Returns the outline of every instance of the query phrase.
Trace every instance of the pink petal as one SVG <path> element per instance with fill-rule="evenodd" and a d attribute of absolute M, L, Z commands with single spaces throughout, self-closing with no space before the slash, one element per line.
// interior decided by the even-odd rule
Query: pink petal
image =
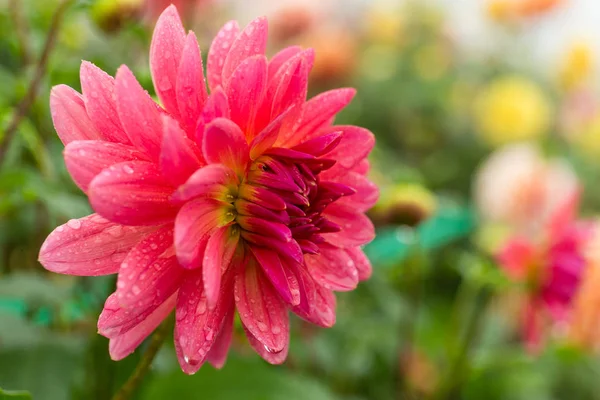
<path fill-rule="evenodd" d="M 352 258 L 343 250 L 332 246 L 324 244 L 320 246 L 320 254 L 316 255 L 305 255 L 305 261 L 309 272 L 314 279 L 316 283 L 328 289 L 338 291 L 347 291 L 355 289 L 359 281 L 357 269 Z"/>
<path fill-rule="evenodd" d="M 177 212 L 177 207 L 171 204 L 169 200 L 173 190 L 172 186 L 161 176 L 157 166 L 152 163 L 144 161 L 131 161 L 117 164 L 105 169 L 91 181 L 88 191 L 89 200 L 95 211 L 109 220 L 127 225 L 155 225 L 173 220 Z"/>
<path fill-rule="evenodd" d="M 226 225 L 232 221 L 234 217 L 233 212 L 229 211 L 228 204 L 209 199 L 200 198 L 188 202 L 181 208 L 175 220 L 175 247 L 179 261 L 183 267 L 191 269 L 200 267 L 202 264 L 205 248 L 210 234 L 216 229 Z"/>
<path fill-rule="evenodd" d="M 314 324 L 328 328 L 334 326 L 336 319 L 336 299 L 334 293 L 330 290 L 323 287 L 315 283 L 303 266 L 297 270 L 299 280 L 302 284 L 303 290 L 300 292 L 303 293 L 301 304 L 291 309 L 292 311 L 302 318 Z"/>
<path fill-rule="evenodd" d="M 269 221 L 264 219 L 250 216 L 238 215 L 236 220 L 241 227 L 245 230 L 259 234 L 268 238 L 272 238 L 280 241 L 287 242 L 292 240 L 292 234 L 289 228 L 285 224 L 276 222 Z"/>
<path fill-rule="evenodd" d="M 289 336 L 282 350 L 276 352 L 267 347 L 263 344 L 250 332 L 246 326 L 243 326 L 247 338 L 250 344 L 255 351 L 266 361 L 271 364 L 276 365 L 282 364 L 286 359 L 288 354 L 289 348 Z"/>
<path fill-rule="evenodd" d="M 176 310 L 175 344 L 179 349 L 178 354 L 179 362 L 186 373 L 194 373 L 199 369 L 205 360 L 224 326 L 230 316 L 233 305 L 233 273 L 228 273 L 223 277 L 220 290 L 223 295 L 219 299 L 216 307 L 211 310 L 208 306 L 202 283 L 202 271 L 196 270 L 187 274 L 179 291 Z"/>
<path fill-rule="evenodd" d="M 374 227 L 369 218 L 362 213 L 356 210 L 346 206 L 334 203 L 328 206 L 323 215 L 332 222 L 340 226 L 342 230 L 338 232 L 331 233 L 327 233 L 324 237 L 326 241 L 336 246 L 346 248 L 360 246 L 370 242 L 375 236 Z"/>
<path fill-rule="evenodd" d="M 177 102 L 183 124 L 188 132 L 193 132 L 196 127 L 197 122 L 207 97 L 206 85 L 203 72 L 202 60 L 196 37 L 194 33 L 190 32 L 186 39 L 178 71 L 176 90 L 177 94 Z"/>
<path fill-rule="evenodd" d="M 293 110 L 290 108 L 282 113 L 275 119 L 268 124 L 258 135 L 254 137 L 250 145 L 250 158 L 254 160 L 261 156 L 266 151 L 272 147 L 278 139 L 281 129 L 286 117 Z"/>
<path fill-rule="evenodd" d="M 131 250 L 123 261 L 118 275 L 117 288 L 117 298 L 121 306 L 142 308 L 163 302 L 177 290 L 183 277 L 184 269 L 178 264 L 173 247 L 173 229 L 172 225 L 167 225 L 150 234 Z"/>
<path fill-rule="evenodd" d="M 55 229 L 46 239 L 40 249 L 39 260 L 44 267 L 51 271 L 64 274 L 86 276 L 93 276 L 117 273 L 122 261 L 131 249 L 149 232 L 156 228 L 152 227 L 129 227 L 116 224 L 105 219 L 96 214 L 91 215 L 78 219 L 73 219 Z"/>
<path fill-rule="evenodd" d="M 217 303 L 222 275 L 229 266 L 232 260 L 238 244 L 240 233 L 238 228 L 233 229 L 229 225 L 218 229 L 208 238 L 202 266 L 204 288 L 209 308 L 213 309 Z"/>
<path fill-rule="evenodd" d="M 281 50 L 272 57 L 269 62 L 268 67 L 268 81 L 270 82 L 282 65 L 283 65 L 290 59 L 295 56 L 299 53 L 302 52 L 302 48 L 299 46 L 290 46 Z"/>
<path fill-rule="evenodd" d="M 358 277 L 360 281 L 366 280 L 371 277 L 372 271 L 372 267 L 370 262 L 360 247 L 346 248 L 345 250 L 354 263 L 355 266 L 358 272 Z"/>
<path fill-rule="evenodd" d="M 223 118 L 217 118 L 207 125 L 204 132 L 204 136 L 202 144 L 204 157 L 208 163 L 218 163 L 223 164 L 231 168 L 240 176 L 245 170 L 249 159 L 249 148 L 243 133 L 237 125 L 230 120 Z"/>
<path fill-rule="evenodd" d="M 222 71 L 222 83 L 226 87 L 230 78 L 239 65 L 247 58 L 257 55 L 264 55 L 266 50 L 268 24 L 265 17 L 259 17 L 249 23 L 247 27 L 239 34 L 231 46 L 225 59 Z M 211 88 L 213 87 L 211 83 Z"/>
<path fill-rule="evenodd" d="M 348 170 L 353 168 L 365 158 L 371 151 L 375 143 L 374 135 L 368 130 L 357 126 L 333 126 L 325 130 L 325 132 L 343 132 L 341 141 L 337 147 L 327 154 L 327 158 L 335 159 L 338 163 L 331 169 L 342 167 Z"/>
<path fill-rule="evenodd" d="M 280 257 L 284 257 L 290 260 L 298 263 L 303 261 L 303 255 L 302 250 L 298 243 L 294 240 L 291 240 L 286 242 L 278 240 L 274 238 L 244 230 L 242 230 L 241 235 L 246 241 L 262 247 L 267 247 L 277 251 Z"/>
<path fill-rule="evenodd" d="M 248 139 L 253 138 L 257 132 L 253 132 L 254 121 L 258 107 L 262 101 L 266 87 L 267 61 L 265 55 L 258 55 L 244 59 L 235 70 L 232 75 L 227 86 L 226 91 L 229 102 L 231 114 L 231 120 L 237 124 L 245 134 Z"/>
<path fill-rule="evenodd" d="M 115 100 L 115 82 L 113 78 L 91 63 L 85 61 L 81 63 L 80 76 L 83 96 L 87 113 L 93 124 L 101 134 L 103 138 L 109 141 L 127 144 L 131 143 L 120 121 L 117 111 L 117 106 Z"/>
<path fill-rule="evenodd" d="M 314 97 L 305 103 L 303 116 L 293 136 L 289 140 L 287 144 L 291 146 L 311 138 L 319 132 L 323 128 L 331 124 L 335 115 L 345 107 L 352 99 L 356 93 L 355 89 L 347 88 L 336 89 L 324 92 Z"/>
<path fill-rule="evenodd" d="M 68 144 L 64 151 L 64 156 L 66 167 L 74 181 L 84 192 L 87 191 L 90 182 L 104 169 L 110 166 L 124 161 L 143 160 L 148 160 L 145 155 L 133 147 L 124 144 L 107 142 L 99 140 L 77 140 Z"/>
<path fill-rule="evenodd" d="M 50 95 L 50 106 L 53 123 L 60 139 L 65 145 L 75 140 L 98 140 L 103 138 L 102 134 L 96 130 L 86 111 L 83 98 L 78 92 L 66 85 L 59 85 L 52 88 Z"/>
<path fill-rule="evenodd" d="M 287 266 L 283 265 L 276 252 L 256 246 L 249 247 L 256 258 L 256 259 L 284 302 L 292 306 L 300 304 L 300 293 L 297 279 Z"/>
<path fill-rule="evenodd" d="M 119 117 L 128 136 L 135 147 L 145 152 L 155 160 L 159 160 L 163 129 L 161 118 L 161 113 L 158 106 L 141 86 L 127 66 L 123 65 L 117 70 L 115 87 L 117 99 L 117 106 Z"/>
<path fill-rule="evenodd" d="M 182 184 L 197 170 L 202 166 L 200 151 L 194 142 L 189 139 L 179 125 L 177 121 L 166 115 L 162 115 L 163 129 L 163 139 L 159 165 L 161 172 L 169 181 L 174 186 L 178 186 Z"/>
<path fill-rule="evenodd" d="M 253 259 L 251 259 L 245 269 L 239 270 L 235 278 L 235 286 L 234 290 L 237 309 L 243 324 L 254 337 L 272 352 L 279 352 L 287 346 L 289 339 L 289 318 L 284 304 L 277 293 Z"/>
<path fill-rule="evenodd" d="M 221 28 L 211 45 L 207 59 L 207 77 L 211 91 L 214 91 L 218 86 L 222 85 L 222 73 L 226 58 L 239 32 L 239 27 L 237 21 L 229 21 Z"/>
<path fill-rule="evenodd" d="M 239 192 L 239 197 L 269 209 L 276 210 L 286 210 L 286 204 L 284 200 L 279 196 L 275 193 L 265 188 L 259 186 L 245 185 L 241 185 Z"/>
<path fill-rule="evenodd" d="M 152 314 L 161 303 L 151 304 L 147 304 L 143 307 L 122 307 L 115 292 L 108 297 L 98 320 L 98 333 L 108 338 L 116 338 L 133 329 L 140 324 Z"/>
<path fill-rule="evenodd" d="M 379 190 L 377 186 L 363 175 L 352 171 L 346 171 L 343 175 L 335 177 L 331 180 L 344 184 L 356 190 L 355 194 L 349 196 L 343 197 L 335 203 L 339 205 L 343 205 L 361 212 L 367 211 L 368 210 L 375 205 L 379 197 Z M 323 179 L 327 179 L 327 170 L 322 174 Z"/>
<path fill-rule="evenodd" d="M 222 88 L 220 86 L 212 92 L 205 103 L 199 118 L 198 121 L 195 134 L 195 139 L 199 148 L 202 148 L 205 126 L 217 118 L 229 118 L 230 113 L 229 108 L 228 100 Z"/>
<path fill-rule="evenodd" d="M 233 184 L 237 186 L 239 182 L 233 170 L 221 164 L 210 164 L 199 169 L 191 175 L 185 183 L 179 187 L 172 197 L 174 201 L 186 201 L 198 196 L 207 196 L 211 193 L 219 189 L 226 190 L 225 185 Z"/>
<path fill-rule="evenodd" d="M 294 147 L 293 150 L 302 152 L 313 155 L 318 157 L 328 153 L 334 149 L 338 146 L 342 139 L 342 130 L 318 136 L 304 142 Z M 328 155 L 328 159 L 329 158 L 337 159 L 336 158 Z"/>
<path fill-rule="evenodd" d="M 109 342 L 109 353 L 112 360 L 117 361 L 122 359 L 134 352 L 137 347 L 164 321 L 174 308 L 176 303 L 176 293 L 159 306 L 150 314 L 137 325 L 128 331 L 120 335 L 111 338 Z"/>
<path fill-rule="evenodd" d="M 216 369 L 221 369 L 225 364 L 228 352 L 231 345 L 233 333 L 233 327 L 235 312 L 234 313 L 233 301 L 230 312 L 228 312 L 222 327 L 206 357 L 207 361 Z"/>
<path fill-rule="evenodd" d="M 179 113 L 175 89 L 177 84 L 178 70 L 184 47 L 185 37 L 185 32 L 175 6 L 171 5 L 158 18 L 152 39 L 150 51 L 150 68 L 154 85 L 157 94 L 167 111 L 177 117 Z"/>

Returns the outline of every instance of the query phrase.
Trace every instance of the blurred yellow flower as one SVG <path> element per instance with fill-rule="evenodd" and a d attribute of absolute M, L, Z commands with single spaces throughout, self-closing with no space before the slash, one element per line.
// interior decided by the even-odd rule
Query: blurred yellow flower
<path fill-rule="evenodd" d="M 140 14 L 144 5 L 144 0 L 99 0 L 94 2 L 91 11 L 92 18 L 99 28 L 108 33 L 119 30 L 127 21 L 131 21 L 135 16 Z"/>
<path fill-rule="evenodd" d="M 489 0 L 487 4 L 487 13 L 490 18 L 499 22 L 507 22 L 522 18 L 533 17 L 540 15 L 551 10 L 563 2 L 565 0 Z"/>
<path fill-rule="evenodd" d="M 404 25 L 399 10 L 391 9 L 382 5 L 376 6 L 369 10 L 366 21 L 366 37 L 369 42 L 392 44 L 401 44 L 403 37 L 403 31 Z"/>
<path fill-rule="evenodd" d="M 432 215 L 437 208 L 437 199 L 431 192 L 421 185 L 415 184 L 399 184 L 388 188 L 381 193 L 380 200 L 373 210 L 372 216 L 374 221 L 378 224 L 385 225 L 390 224 L 415 226 Z"/>
<path fill-rule="evenodd" d="M 585 126 L 578 134 L 573 137 L 573 142 L 575 146 L 584 156 L 589 157 L 591 161 L 597 160 L 600 155 L 600 114 L 596 114 Z"/>
<path fill-rule="evenodd" d="M 439 79 L 448 71 L 451 61 L 451 57 L 448 48 L 441 43 L 436 42 L 425 45 L 419 48 L 416 53 L 413 60 L 413 65 L 418 75 L 425 81 L 433 81 Z"/>
<path fill-rule="evenodd" d="M 589 43 L 582 41 L 577 41 L 568 48 L 559 68 L 559 81 L 562 88 L 566 90 L 571 90 L 579 86 L 589 78 L 594 68 L 595 61 L 593 51 Z"/>
<path fill-rule="evenodd" d="M 478 96 L 475 103 L 475 113 L 474 117 L 477 133 L 490 145 L 497 146 L 512 142 L 538 139 L 546 133 L 550 125 L 551 107 L 545 94 L 537 84 L 523 77 L 517 76 L 507 76 L 497 79 L 490 83 Z"/>

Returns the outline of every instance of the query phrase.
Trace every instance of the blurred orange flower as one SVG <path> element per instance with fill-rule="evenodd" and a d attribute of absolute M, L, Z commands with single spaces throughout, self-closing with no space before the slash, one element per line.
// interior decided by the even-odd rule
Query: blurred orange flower
<path fill-rule="evenodd" d="M 500 22 L 505 22 L 523 18 L 533 17 L 538 16 L 551 10 L 565 2 L 565 0 L 489 0 L 487 6 L 488 15 L 493 19 Z"/>

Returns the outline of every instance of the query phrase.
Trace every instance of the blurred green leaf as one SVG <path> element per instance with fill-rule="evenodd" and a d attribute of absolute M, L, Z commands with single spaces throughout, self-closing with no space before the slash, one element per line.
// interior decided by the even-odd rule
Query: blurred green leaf
<path fill-rule="evenodd" d="M 28 400 L 32 399 L 31 394 L 25 391 L 6 391 L 1 388 L 0 389 L 0 400 Z"/>
<path fill-rule="evenodd" d="M 230 353 L 230 358 L 223 369 L 218 371 L 209 366 L 205 366 L 195 375 L 190 377 L 179 371 L 164 375 L 157 375 L 147 386 L 141 397 L 145 400 L 163 400 L 168 398 L 179 399 L 199 400 L 203 399 L 236 400 L 240 399 L 249 400 L 278 400 L 282 399 L 291 400 L 332 400 L 337 399 L 315 380 L 298 374 L 292 374 L 283 368 L 268 365 L 255 356 L 250 359 L 242 359 Z"/>

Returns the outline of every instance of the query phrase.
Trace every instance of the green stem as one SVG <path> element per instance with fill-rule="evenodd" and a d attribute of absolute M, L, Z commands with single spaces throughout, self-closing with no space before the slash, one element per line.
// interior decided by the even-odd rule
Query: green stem
<path fill-rule="evenodd" d="M 0 160 L 4 159 L 6 153 L 12 140 L 15 135 L 20 124 L 29 111 L 35 100 L 45 74 L 50 55 L 53 49 L 65 14 L 69 6 L 74 0 L 63 0 L 58 6 L 53 15 L 51 23 L 40 58 L 36 65 L 33 77 L 25 95 L 18 105 L 16 110 L 6 129 L 0 145 Z"/>
<path fill-rule="evenodd" d="M 163 343 L 170 330 L 171 324 L 170 320 L 166 320 L 162 324 L 155 332 L 152 337 L 147 349 L 132 374 L 127 381 L 112 398 L 112 400 L 126 400 L 131 399 L 133 394 L 140 384 L 147 373 L 155 357 Z"/>

